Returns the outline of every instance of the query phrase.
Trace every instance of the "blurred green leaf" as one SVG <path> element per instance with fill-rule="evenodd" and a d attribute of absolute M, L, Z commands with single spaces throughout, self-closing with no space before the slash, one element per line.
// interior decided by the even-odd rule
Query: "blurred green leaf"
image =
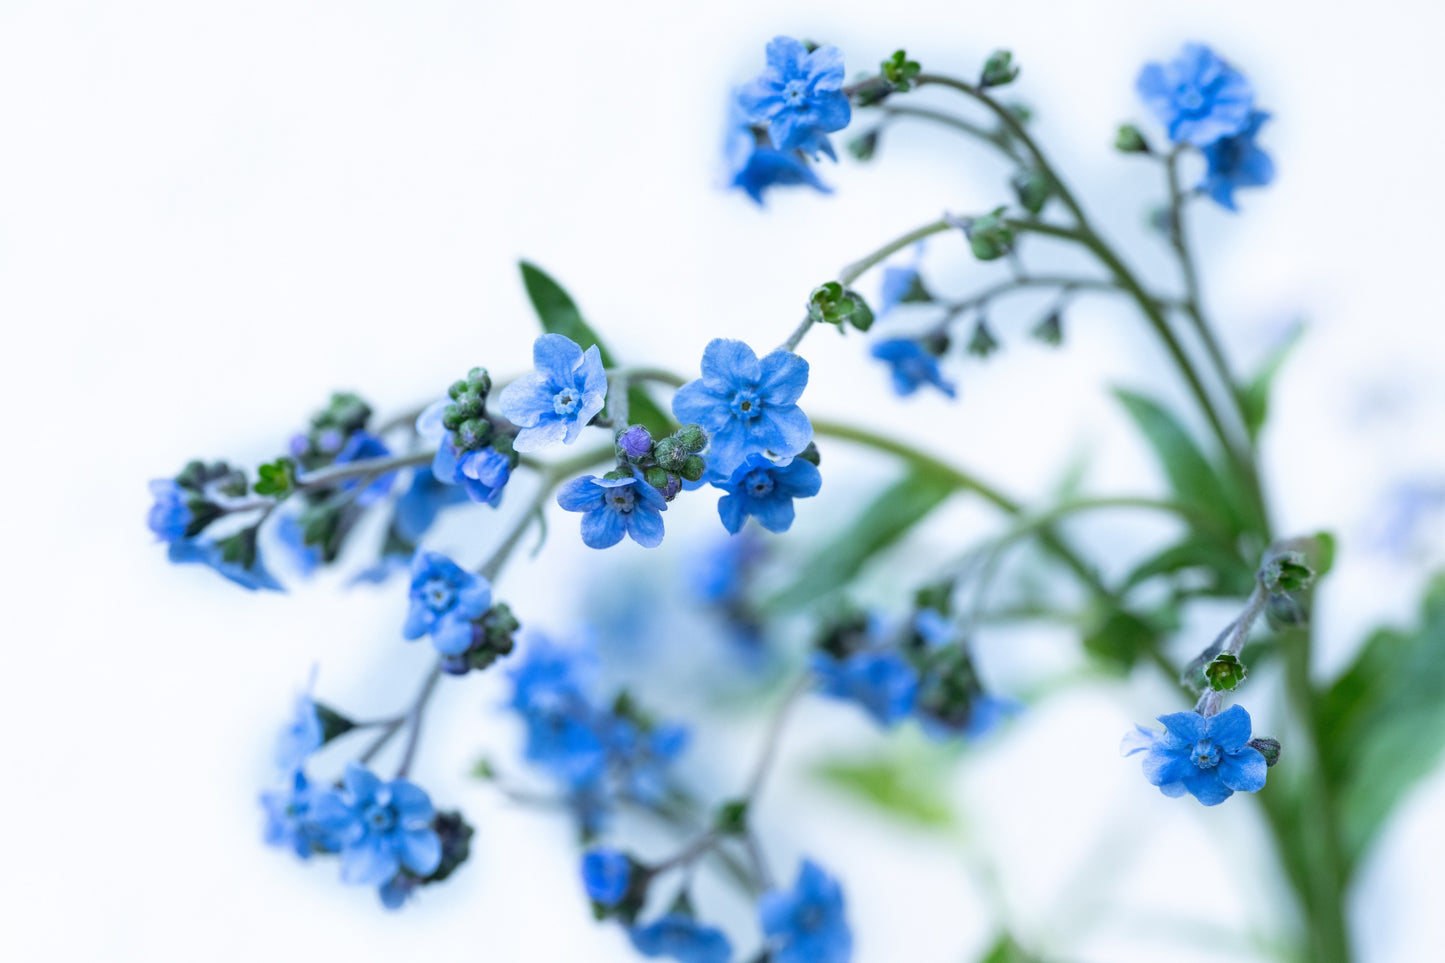
<path fill-rule="evenodd" d="M 920 468 L 916 468 L 882 493 L 856 516 L 853 522 L 823 545 L 801 566 L 799 575 L 794 581 L 765 602 L 765 608 L 789 609 L 806 605 L 851 581 L 870 558 L 894 543 L 942 503 L 956 488 L 952 480 Z"/>
<path fill-rule="evenodd" d="M 1322 695 L 1317 712 L 1318 735 L 1326 776 L 1337 789 L 1338 817 L 1347 859 L 1353 866 L 1411 787 L 1434 767 L 1445 747 L 1445 577 L 1444 573 L 1433 580 L 1425 597 L 1420 625 L 1412 631 L 1385 629 L 1373 633 L 1350 668 Z"/>
<path fill-rule="evenodd" d="M 1094 618 L 1092 626 L 1086 631 L 1083 641 L 1084 648 L 1088 653 L 1111 667 L 1127 671 L 1141 655 L 1147 653 L 1158 641 L 1159 631 L 1139 616 L 1117 609 L 1102 609 Z"/>
<path fill-rule="evenodd" d="M 983 956 L 979 958 L 979 963 L 1036 963 L 1036 958 L 1028 955 L 1008 933 L 999 936 L 997 940 Z"/>
<path fill-rule="evenodd" d="M 596 344 L 604 367 L 613 368 L 617 366 L 616 361 L 592 328 L 585 321 L 575 303 L 565 290 L 542 269 L 527 261 L 520 261 L 519 265 L 526 290 L 545 332 L 564 335 L 585 349 Z M 675 424 L 665 411 L 654 402 L 643 387 L 634 385 L 629 392 L 629 421 L 644 425 L 657 438 L 673 432 Z"/>
<path fill-rule="evenodd" d="M 902 822 L 933 829 L 946 829 L 955 826 L 956 819 L 947 795 L 944 777 L 950 770 L 941 761 L 937 752 L 916 751 L 890 752 L 863 759 L 840 759 L 824 762 L 815 768 L 814 773 L 823 782 L 871 805 Z"/>
<path fill-rule="evenodd" d="M 1119 589 L 1121 594 L 1154 577 L 1173 574 L 1192 569 L 1198 569 L 1208 573 L 1209 581 L 1206 594 L 1225 597 L 1239 597 L 1248 595 L 1254 584 L 1253 567 L 1234 550 L 1216 539 L 1192 534 L 1175 544 L 1169 546 L 1139 564 L 1126 576 Z"/>
<path fill-rule="evenodd" d="M 1240 389 L 1240 400 L 1247 429 L 1252 440 L 1256 440 L 1267 419 L 1269 399 L 1274 379 L 1293 350 L 1299 342 L 1304 331 L 1304 325 L 1296 323 L 1286 335 L 1266 356 L 1259 369 Z"/>

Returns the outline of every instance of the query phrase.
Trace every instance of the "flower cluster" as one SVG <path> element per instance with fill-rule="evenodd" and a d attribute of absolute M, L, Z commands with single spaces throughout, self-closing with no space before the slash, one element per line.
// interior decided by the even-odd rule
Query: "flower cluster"
<path fill-rule="evenodd" d="M 419 551 L 412 562 L 408 612 L 402 634 L 409 641 L 429 635 L 434 647 L 442 657 L 441 667 L 450 674 L 462 675 L 473 669 L 483 669 L 513 650 L 513 635 L 520 625 L 504 603 L 493 604 L 491 586 L 487 579 L 467 572 L 450 559 L 438 553 Z"/>
<path fill-rule="evenodd" d="M 438 445 L 432 465 L 433 478 L 444 485 L 459 486 L 470 500 L 496 507 L 518 459 L 514 435 L 506 428 L 497 424 L 487 413 L 486 406 L 492 383 L 487 370 L 478 367 L 471 369 L 466 378 L 455 382 L 448 388 L 448 397 L 432 404 L 421 413 L 416 424 L 417 435 Z"/>

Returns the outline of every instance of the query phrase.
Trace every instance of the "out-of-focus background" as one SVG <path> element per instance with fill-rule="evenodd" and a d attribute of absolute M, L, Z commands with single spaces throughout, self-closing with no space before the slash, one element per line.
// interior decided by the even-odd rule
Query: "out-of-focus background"
<path fill-rule="evenodd" d="M 479 753 L 511 759 L 519 737 L 493 677 L 470 678 L 439 697 L 415 775 L 442 805 L 462 807 L 479 828 L 471 864 L 400 914 L 261 843 L 256 793 L 268 784 L 272 734 L 315 663 L 321 697 L 365 714 L 399 707 L 431 657 L 399 641 L 404 589 L 344 590 L 339 575 L 252 597 L 203 570 L 170 568 L 144 528 L 147 479 L 172 474 L 191 456 L 269 458 L 332 388 L 359 389 L 384 413 L 424 401 L 473 364 L 519 371 L 535 332 L 514 263 L 527 256 L 561 278 L 621 357 L 692 371 L 707 339 L 723 333 L 765 348 L 783 339 L 812 286 L 887 239 L 944 211 L 980 212 L 1005 196 L 1007 170 L 970 143 L 920 127 L 891 130 L 873 164 L 824 165 L 834 196 L 779 191 L 764 211 L 718 185 L 727 90 L 761 70 L 764 43 L 779 33 L 836 43 L 858 73 L 901 46 L 927 67 L 970 75 L 994 46 L 1009 46 L 1024 70 L 1012 93 L 1036 108 L 1035 129 L 1101 224 L 1156 278 L 1171 265 L 1141 225 L 1160 189 L 1153 166 L 1112 152 L 1116 124 L 1148 120 L 1132 89 L 1140 64 L 1202 39 L 1241 66 L 1274 116 L 1263 138 L 1280 171 L 1273 188 L 1241 194 L 1242 214 L 1206 211 L 1195 218 L 1210 303 L 1232 356 L 1251 366 L 1300 318 L 1309 331 L 1282 377 L 1265 444 L 1268 484 L 1282 530 L 1338 532 L 1342 554 L 1318 601 L 1319 673 L 1334 673 L 1376 623 L 1409 623 L 1445 528 L 1429 511 L 1387 538 L 1401 485 L 1445 485 L 1445 326 L 1437 323 L 1445 151 L 1436 90 L 1440 13 L 1428 4 L 786 2 L 571 4 L 431 2 L 0 2 L 0 392 L 11 428 L 4 478 L 7 666 L 0 676 L 6 779 L 3 955 L 12 960 L 632 959 L 619 931 L 590 922 L 564 822 L 506 804 L 466 774 Z M 1287 907 L 1250 800 L 1210 810 L 1158 795 L 1116 751 L 1122 732 L 1177 705 L 1162 685 L 1101 679 L 1038 705 L 949 775 L 959 828 L 944 835 L 889 824 L 807 776 L 817 758 L 883 742 L 850 706 L 808 702 L 758 818 L 780 865 L 811 853 L 843 878 L 862 960 L 971 960 L 990 940 L 997 911 L 1035 945 L 1079 961 L 1270 959 Z M 1040 497 L 1084 454 L 1089 490 L 1139 492 L 1160 483 L 1106 393 L 1112 383 L 1174 392 L 1160 355 L 1126 306 L 1095 298 L 1070 313 L 1063 352 L 1030 342 L 1024 317 L 999 316 L 1004 352 L 963 370 L 961 400 L 895 400 L 859 338 L 813 333 L 807 410 L 895 431 L 1028 497 Z M 1436 773 L 1405 804 L 1362 870 L 1351 908 L 1363 961 L 1432 961 L 1445 941 L 1445 778 Z M 718 534 L 710 498 L 676 503 L 663 550 L 589 554 L 560 517 L 541 556 L 515 565 L 500 586 L 525 623 L 567 632 L 597 565 L 670 565 Z M 1082 664 L 1065 635 L 1016 631 L 980 639 L 982 666 L 1000 688 Z M 890 467 L 839 451 L 789 538 L 805 546 L 889 477 Z M 900 566 L 949 555 L 998 525 L 982 508 L 960 501 L 898 554 Z M 718 794 L 739 782 L 759 733 L 752 721 L 698 746 L 688 775 Z M 995 276 L 945 237 L 927 255 L 941 287 L 959 295 Z M 477 558 L 500 522 L 479 509 L 439 532 L 439 547 Z M 1139 550 L 1151 532 L 1110 521 L 1085 543 L 1095 558 Z M 1187 626 L 1178 652 L 1204 645 L 1223 609 Z M 1259 720 L 1276 714 L 1270 681 L 1241 694 Z M 909 583 L 880 574 L 877 597 Z"/>

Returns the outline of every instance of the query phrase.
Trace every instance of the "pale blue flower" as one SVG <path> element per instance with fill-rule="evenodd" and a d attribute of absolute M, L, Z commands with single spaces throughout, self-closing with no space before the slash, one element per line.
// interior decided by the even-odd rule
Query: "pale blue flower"
<path fill-rule="evenodd" d="M 730 475 L 752 453 L 770 453 L 781 460 L 799 454 L 814 437 L 811 423 L 796 403 L 807 384 L 809 369 L 806 361 L 794 353 L 778 349 L 759 360 L 753 350 L 740 340 L 715 339 L 707 345 L 701 363 L 701 377 L 681 387 L 673 398 L 672 409 L 682 423 L 697 423 L 711 436 L 707 457 L 709 469 L 718 475 Z"/>
<path fill-rule="evenodd" d="M 607 391 L 607 381 L 598 346 L 593 345 L 584 352 L 579 345 L 560 334 L 545 334 L 534 341 L 533 352 L 535 371 L 506 386 L 499 395 L 498 408 L 505 417 L 521 429 L 513 442 L 518 452 L 533 452 L 559 442 L 574 443 L 584 427 L 604 408 Z"/>

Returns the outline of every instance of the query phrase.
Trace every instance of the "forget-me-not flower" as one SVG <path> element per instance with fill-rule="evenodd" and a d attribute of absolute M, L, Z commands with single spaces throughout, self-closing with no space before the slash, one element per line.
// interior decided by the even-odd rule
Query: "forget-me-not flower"
<path fill-rule="evenodd" d="M 507 385 L 499 395 L 498 408 L 506 418 L 521 428 L 513 442 L 518 452 L 531 452 L 559 442 L 574 443 L 584 427 L 604 408 L 608 385 L 599 349 L 595 344 L 584 352 L 580 346 L 563 335 L 552 333 L 537 338 L 533 347 L 535 371 Z"/>
<path fill-rule="evenodd" d="M 281 515 L 276 524 L 276 533 L 282 545 L 286 550 L 298 573 L 303 577 L 310 576 L 323 563 L 323 551 L 320 545 L 308 544 L 305 539 L 305 530 L 298 515 L 291 513 Z"/>
<path fill-rule="evenodd" d="M 193 520 L 193 514 L 188 504 L 190 494 L 172 479 L 160 479 L 149 482 L 150 491 L 155 501 L 148 513 L 147 525 L 160 541 L 170 543 L 183 539 Z"/>
<path fill-rule="evenodd" d="M 309 688 L 297 697 L 291 719 L 278 735 L 274 751 L 274 761 L 278 770 L 284 773 L 291 773 L 301 768 L 307 759 L 324 744 L 324 731 L 321 719 Z"/>
<path fill-rule="evenodd" d="M 767 47 L 767 70 L 740 93 L 739 100 L 752 122 L 766 125 L 774 147 L 780 150 L 800 149 L 812 154 L 822 151 L 834 156 L 825 134 L 845 128 L 852 117 L 848 96 L 843 91 L 844 69 L 842 52 L 834 46 L 821 46 L 811 52 L 797 39 L 777 36 Z"/>
<path fill-rule="evenodd" d="M 439 481 L 432 471 L 421 469 L 414 473 L 407 491 L 399 498 L 395 506 L 394 523 L 397 534 L 406 541 L 413 544 L 417 543 L 432 526 L 441 510 L 450 506 L 467 502 L 471 493 L 469 489 Z M 500 499 L 500 487 L 488 493 Z"/>
<path fill-rule="evenodd" d="M 759 143 L 752 124 L 739 103 L 739 97 L 735 94 L 731 101 L 724 150 L 730 187 L 742 189 L 760 207 L 764 202 L 764 193 L 772 187 L 806 185 L 826 194 L 833 192 L 818 177 L 812 166 L 795 150 L 780 150 L 766 143 Z"/>
<path fill-rule="evenodd" d="M 1205 147 L 1222 137 L 1238 134 L 1248 125 L 1253 108 L 1254 92 L 1247 80 L 1207 47 L 1199 44 L 1186 44 L 1178 58 L 1166 64 L 1149 63 L 1141 72 L 1135 85 L 1139 95 L 1167 129 L 1171 141 Z"/>
<path fill-rule="evenodd" d="M 603 549 L 618 544 L 626 534 L 643 547 L 652 548 L 660 544 L 664 535 L 664 525 L 660 514 L 667 509 L 666 499 L 656 488 L 636 477 L 612 478 L 585 475 L 566 483 L 557 493 L 557 502 L 564 510 L 583 513 L 581 528 L 584 544 L 595 549 Z"/>
<path fill-rule="evenodd" d="M 828 653 L 818 652 L 811 657 L 811 668 L 818 681 L 819 690 L 825 695 L 837 699 L 855 702 L 881 725 L 890 726 L 908 716 L 913 710 L 919 683 L 917 671 L 899 652 L 889 649 L 866 649 L 839 659 Z"/>
<path fill-rule="evenodd" d="M 299 768 L 288 775 L 288 784 L 284 790 L 263 792 L 260 800 L 266 815 L 264 838 L 267 845 L 290 849 L 303 860 L 318 852 L 338 852 L 341 844 L 336 834 L 317 824 L 313 814 L 313 803 L 328 792 L 325 788 L 311 784 Z"/>
<path fill-rule="evenodd" d="M 761 454 L 750 454 L 725 480 L 712 480 L 713 486 L 728 492 L 718 501 L 718 511 L 724 526 L 733 534 L 738 533 L 749 516 L 756 518 L 761 526 L 771 532 L 780 533 L 789 529 L 796 515 L 792 499 L 815 496 L 820 489 L 821 475 L 817 466 L 801 458 L 794 458 L 784 464 L 777 463 Z"/>
<path fill-rule="evenodd" d="M 454 656 L 466 651 L 473 642 L 473 621 L 485 614 L 491 604 L 491 585 L 486 579 L 463 570 L 450 559 L 437 553 L 418 551 L 411 566 L 410 606 L 403 630 L 405 639 L 414 640 L 425 634 L 431 634 L 434 646 L 441 655 Z"/>
<path fill-rule="evenodd" d="M 781 459 L 800 454 L 813 438 L 812 424 L 796 403 L 807 384 L 809 371 L 807 361 L 785 349 L 772 352 L 760 360 L 746 343 L 729 339 L 715 339 L 706 346 L 701 364 L 701 377 L 679 388 L 672 401 L 673 412 L 684 423 L 697 423 L 711 436 L 707 457 L 710 470 L 719 475 L 730 475 L 751 453 L 770 453 Z"/>
<path fill-rule="evenodd" d="M 732 946 L 723 931 L 702 924 L 692 917 L 681 913 L 669 913 L 650 924 L 633 928 L 628 932 L 634 948 L 645 957 L 674 959 L 683 963 L 729 963 L 732 955 Z"/>
<path fill-rule="evenodd" d="M 773 963 L 847 963 L 852 957 L 853 937 L 845 916 L 843 892 L 838 882 L 811 861 L 804 859 L 794 886 L 790 891 L 774 890 L 763 895 L 758 904 L 763 931 L 768 939 Z"/>
<path fill-rule="evenodd" d="M 436 813 L 428 794 L 417 785 L 401 778 L 385 782 L 357 762 L 350 762 L 343 775 L 343 788 L 319 797 L 312 805 L 312 821 L 341 840 L 342 880 L 348 883 L 378 886 L 392 879 L 402 867 L 423 878 L 435 872 L 442 859 L 442 841 L 432 825 Z"/>
<path fill-rule="evenodd" d="M 614 907 L 624 899 L 631 884 L 632 866 L 630 859 L 620 851 L 609 847 L 599 847 L 590 850 L 584 854 L 581 865 L 581 872 L 586 893 L 591 900 L 603 906 Z"/>
<path fill-rule="evenodd" d="M 1255 792 L 1265 785 L 1267 764 L 1263 755 L 1251 745 L 1251 718 L 1243 706 L 1235 705 L 1209 718 L 1193 711 L 1172 713 L 1157 717 L 1166 730 L 1162 733 L 1140 727 L 1124 741 L 1126 756 L 1145 751 L 1143 770 L 1147 780 L 1171 798 L 1190 793 L 1203 805 L 1212 806 L 1221 803 L 1236 791 Z"/>
<path fill-rule="evenodd" d="M 1205 176 L 1197 187 L 1217 203 L 1231 211 L 1236 210 L 1234 191 L 1239 188 L 1262 187 L 1272 182 L 1275 173 L 1273 161 L 1256 143 L 1256 137 L 1261 127 L 1271 116 L 1266 112 L 1253 111 L 1245 128 L 1236 134 L 1220 138 L 1202 150 L 1208 165 Z"/>
<path fill-rule="evenodd" d="M 417 419 L 416 430 L 420 437 L 434 442 L 439 446 L 432 464 L 432 473 L 435 480 L 447 486 L 461 486 L 470 500 L 496 507 L 511 473 L 511 459 L 491 446 L 464 452 L 456 449 L 451 432 L 446 430 L 442 420 L 445 410 L 451 403 L 450 399 L 443 399 L 428 406 Z M 412 488 L 417 490 L 418 482 L 414 480 Z"/>
<path fill-rule="evenodd" d="M 875 343 L 871 349 L 872 356 L 889 364 L 894 389 L 899 396 L 910 396 L 926 383 L 932 385 L 950 398 L 956 397 L 956 386 L 944 377 L 940 368 L 938 358 L 917 340 L 909 338 L 892 338 Z"/>

